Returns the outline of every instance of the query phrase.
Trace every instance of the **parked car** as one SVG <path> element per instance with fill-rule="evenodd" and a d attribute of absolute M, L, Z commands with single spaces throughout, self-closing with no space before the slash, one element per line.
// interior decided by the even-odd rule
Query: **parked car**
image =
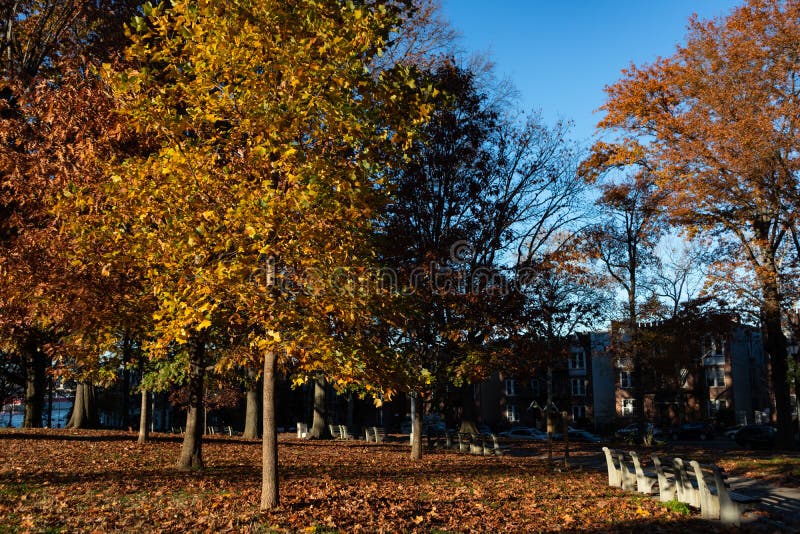
<path fill-rule="evenodd" d="M 732 440 L 735 439 L 735 434 L 746 425 L 739 424 L 727 428 L 724 430 L 723 435 L 727 438 Z"/>
<path fill-rule="evenodd" d="M 568 432 L 568 436 L 570 441 L 593 443 L 603 443 L 604 441 L 602 438 L 585 430 L 571 429 Z"/>
<path fill-rule="evenodd" d="M 484 435 L 488 435 L 493 433 L 491 429 L 488 425 L 480 424 L 482 425 L 477 425 L 477 428 L 480 433 Z"/>
<path fill-rule="evenodd" d="M 655 426 L 651 423 L 645 423 L 644 427 L 639 423 L 633 423 L 616 431 L 615 436 L 617 439 L 639 443 L 643 440 L 643 435 L 647 434 L 652 435 L 655 440 L 663 440 L 663 431 Z"/>
<path fill-rule="evenodd" d="M 547 435 L 546 433 L 534 428 L 524 427 L 514 427 L 510 430 L 499 434 L 499 436 L 509 439 L 545 441 L 547 440 Z"/>
<path fill-rule="evenodd" d="M 702 440 L 713 439 L 714 435 L 714 429 L 709 424 L 701 422 L 695 422 L 691 423 L 685 423 L 671 429 L 669 433 L 671 439 L 676 440 L 680 439 L 685 440 Z"/>
<path fill-rule="evenodd" d="M 775 446 L 776 436 L 776 429 L 770 425 L 762 424 L 753 424 L 744 426 L 736 433 L 734 438 L 737 444 L 746 448 L 755 448 L 762 447 L 767 448 Z"/>
<path fill-rule="evenodd" d="M 423 420 L 423 435 L 432 434 L 442 434 L 446 432 L 446 427 L 445 422 L 435 415 L 426 415 Z M 412 428 L 412 420 L 407 419 L 401 423 L 400 432 L 403 434 L 411 434 Z"/>

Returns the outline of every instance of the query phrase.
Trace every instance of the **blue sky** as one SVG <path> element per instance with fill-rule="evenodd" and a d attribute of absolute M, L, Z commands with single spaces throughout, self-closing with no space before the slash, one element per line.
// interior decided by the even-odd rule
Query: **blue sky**
<path fill-rule="evenodd" d="M 704 19 L 726 14 L 743 1 L 721 0 L 442 0 L 442 12 L 461 36 L 460 47 L 469 54 L 486 52 L 493 61 L 498 77 L 510 79 L 519 91 L 521 107 L 526 110 L 540 110 L 548 123 L 560 118 L 574 120 L 573 138 L 589 143 L 601 114 L 592 112 L 603 104 L 605 99 L 604 87 L 620 78 L 620 70 L 628 65 L 649 63 L 659 56 L 670 56 L 685 37 L 688 18 L 694 12 Z"/>

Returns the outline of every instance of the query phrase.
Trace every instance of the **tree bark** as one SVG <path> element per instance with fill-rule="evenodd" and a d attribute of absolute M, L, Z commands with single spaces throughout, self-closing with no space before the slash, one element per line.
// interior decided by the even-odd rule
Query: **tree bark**
<path fill-rule="evenodd" d="M 547 382 L 546 386 L 547 390 L 547 397 L 545 411 L 548 448 L 548 462 L 552 462 L 553 458 L 553 425 L 555 424 L 553 420 L 553 412 L 552 408 L 554 404 L 553 397 L 553 371 L 552 364 L 548 364 L 547 371 Z"/>
<path fill-rule="evenodd" d="M 123 397 L 122 402 L 122 424 L 123 428 L 129 428 L 132 424 L 130 416 L 130 377 L 131 373 L 130 368 L 130 364 L 132 352 L 132 341 L 127 335 L 123 338 L 122 345 L 122 393 Z"/>
<path fill-rule="evenodd" d="M 243 434 L 243 438 L 248 439 L 255 439 L 259 438 L 258 425 L 259 412 L 258 383 L 256 379 L 256 371 L 248 367 L 247 372 L 248 377 L 247 382 L 246 398 L 245 417 L 245 425 Z"/>
<path fill-rule="evenodd" d="M 44 354 L 42 353 L 34 336 L 32 334 L 22 347 L 22 354 L 25 364 L 26 387 L 25 394 L 25 402 L 23 428 L 38 428 L 42 426 L 42 420 L 44 404 L 45 386 L 45 372 L 46 362 Z"/>
<path fill-rule="evenodd" d="M 263 421 L 262 456 L 262 489 L 260 510 L 268 510 L 276 508 L 279 504 L 278 455 L 278 449 L 276 425 L 276 397 L 275 393 L 277 362 L 277 355 L 272 351 L 268 351 L 265 355 L 264 362 L 263 385 L 263 412 L 262 417 Z"/>
<path fill-rule="evenodd" d="M 314 384 L 314 391 L 313 414 L 312 427 L 309 432 L 309 438 L 314 439 L 320 439 L 325 436 L 326 422 L 326 379 L 321 373 L 315 377 Z"/>
<path fill-rule="evenodd" d="M 147 390 L 143 389 L 141 391 L 141 407 L 139 427 L 138 438 L 138 443 L 146 443 L 148 440 L 149 414 L 149 409 L 148 394 Z"/>
<path fill-rule="evenodd" d="M 180 458 L 178 464 L 178 468 L 184 470 L 203 468 L 202 449 L 202 436 L 204 431 L 202 421 L 203 407 L 205 342 L 195 338 L 190 341 L 190 354 L 189 402 L 186 425 Z"/>
<path fill-rule="evenodd" d="M 418 392 L 415 398 L 412 398 L 412 402 L 416 403 L 415 409 L 412 415 L 412 429 L 411 452 L 411 459 L 415 461 L 422 459 L 422 440 L 423 418 L 423 405 L 421 396 Z"/>
<path fill-rule="evenodd" d="M 459 433 L 471 434 L 475 435 L 478 434 L 477 421 L 475 405 L 473 394 L 473 385 L 471 382 L 463 385 L 461 389 L 461 398 L 462 402 L 461 419 L 459 429 Z"/>
<path fill-rule="evenodd" d="M 778 447 L 786 449 L 793 448 L 794 443 L 789 382 L 788 381 L 787 342 L 782 327 L 781 297 L 776 283 L 764 284 L 764 317 L 765 347 L 770 359 L 771 382 L 775 398 L 776 426 L 777 430 L 776 443 Z"/>
<path fill-rule="evenodd" d="M 355 419 L 355 401 L 354 397 L 352 393 L 348 393 L 347 400 L 346 424 L 349 430 L 350 429 L 356 428 Z"/>
<path fill-rule="evenodd" d="M 71 416 L 65 428 L 83 429 L 88 428 L 96 428 L 98 425 L 97 411 L 96 407 L 94 386 L 86 382 L 79 382 L 76 388 L 76 393 Z"/>
<path fill-rule="evenodd" d="M 632 367 L 631 377 L 633 381 L 635 420 L 639 423 L 643 438 L 647 440 L 645 430 L 646 419 L 645 408 L 645 395 L 642 371 L 642 364 L 639 343 L 637 295 L 637 275 L 636 270 L 638 266 L 638 249 L 632 243 L 634 236 L 630 236 L 628 240 L 629 252 L 628 251 L 629 265 L 628 318 L 630 352 Z"/>

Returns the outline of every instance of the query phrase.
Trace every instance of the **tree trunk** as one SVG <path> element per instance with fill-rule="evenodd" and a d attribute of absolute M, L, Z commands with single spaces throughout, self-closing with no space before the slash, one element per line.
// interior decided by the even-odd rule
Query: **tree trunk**
<path fill-rule="evenodd" d="M 96 428 L 98 425 L 97 411 L 96 407 L 94 386 L 91 383 L 79 382 L 76 388 L 76 394 L 71 416 L 65 428 L 83 429 L 88 428 Z"/>
<path fill-rule="evenodd" d="M 547 382 L 546 386 L 547 390 L 547 398 L 545 410 L 548 447 L 548 462 L 552 462 L 553 458 L 553 426 L 554 424 L 552 408 L 554 404 L 553 397 L 553 372 L 552 365 L 548 365 L 547 370 Z"/>
<path fill-rule="evenodd" d="M 325 436 L 326 422 L 326 379 L 321 373 L 315 377 L 314 384 L 313 418 L 312 427 L 309 432 L 309 438 L 314 439 L 320 439 Z"/>
<path fill-rule="evenodd" d="M 564 464 L 565 468 L 569 468 L 569 456 L 570 452 L 569 435 L 569 420 L 567 411 L 561 411 L 562 427 L 564 443 Z"/>
<path fill-rule="evenodd" d="M 259 407 L 258 382 L 256 379 L 256 371 L 248 367 L 247 372 L 248 377 L 247 382 L 246 398 L 245 417 L 245 425 L 243 434 L 243 438 L 248 439 L 257 439 L 259 434 L 258 429 Z"/>
<path fill-rule="evenodd" d="M 347 400 L 346 424 L 348 429 L 357 429 L 355 422 L 355 399 L 352 393 L 348 393 Z"/>
<path fill-rule="evenodd" d="M 47 404 L 48 408 L 47 413 L 47 427 L 52 428 L 53 401 L 53 381 L 52 377 L 47 377 L 47 393 L 48 399 Z"/>
<path fill-rule="evenodd" d="M 203 425 L 201 420 L 203 412 L 205 342 L 193 337 L 189 345 L 190 354 L 189 399 L 186 425 L 180 458 L 178 464 L 178 468 L 184 470 L 203 468 L 202 451 L 202 445 Z"/>
<path fill-rule="evenodd" d="M 644 402 L 645 398 L 644 383 L 643 383 L 641 354 L 639 349 L 638 312 L 636 300 L 637 294 L 637 283 L 636 274 L 637 256 L 635 252 L 629 252 L 630 263 L 633 267 L 629 272 L 629 279 L 630 289 L 628 293 L 628 332 L 630 347 L 630 354 L 632 366 L 631 373 L 632 383 L 634 395 L 634 402 L 635 420 L 639 423 L 643 437 L 645 434 L 645 426 L 646 419 Z"/>
<path fill-rule="evenodd" d="M 26 387 L 25 394 L 25 402 L 23 428 L 38 428 L 42 426 L 42 420 L 44 404 L 45 386 L 45 372 L 46 362 L 44 354 L 42 353 L 34 336 L 32 334 L 22 347 L 22 354 L 25 364 Z"/>
<path fill-rule="evenodd" d="M 793 447 L 794 443 L 789 383 L 787 379 L 788 372 L 787 351 L 787 342 L 782 329 L 782 322 L 781 299 L 777 284 L 765 284 L 764 291 L 764 330 L 766 337 L 764 345 L 770 358 L 771 382 L 775 398 L 775 403 L 777 438 L 776 443 L 779 448 L 788 449 Z"/>
<path fill-rule="evenodd" d="M 262 490 L 260 510 L 268 510 L 276 508 L 279 504 L 278 455 L 278 449 L 276 423 L 276 397 L 275 393 L 277 362 L 277 358 L 274 352 L 270 351 L 265 354 L 263 380 L 263 412 L 262 417 L 263 421 L 262 462 Z"/>
<path fill-rule="evenodd" d="M 131 424 L 130 411 L 130 377 L 131 373 L 130 368 L 130 364 L 132 349 L 132 342 L 128 336 L 124 336 L 122 343 L 122 427 L 130 429 Z"/>
<path fill-rule="evenodd" d="M 138 437 L 138 443 L 146 443 L 148 439 L 149 411 L 148 392 L 144 389 L 141 390 L 141 408 Z"/>
<path fill-rule="evenodd" d="M 461 413 L 461 420 L 459 428 L 459 432 L 461 433 L 477 435 L 478 433 L 476 412 L 473 394 L 473 383 L 466 383 L 461 389 L 462 408 Z"/>
<path fill-rule="evenodd" d="M 411 459 L 415 461 L 422 459 L 422 443 L 423 421 L 423 407 L 422 398 L 420 394 L 416 392 L 416 396 L 412 398 L 411 402 L 415 403 L 415 410 L 412 410 L 412 429 L 411 452 Z"/>

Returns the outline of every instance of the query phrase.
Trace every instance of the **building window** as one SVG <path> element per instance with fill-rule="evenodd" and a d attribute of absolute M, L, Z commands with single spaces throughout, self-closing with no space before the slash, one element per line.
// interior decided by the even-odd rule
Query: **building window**
<path fill-rule="evenodd" d="M 573 421 L 577 421 L 581 419 L 585 418 L 585 406 L 581 405 L 572 406 L 572 417 Z"/>
<path fill-rule="evenodd" d="M 726 400 L 722 399 L 709 400 L 709 416 L 713 417 L 718 413 L 720 409 L 725 409 L 727 405 Z"/>
<path fill-rule="evenodd" d="M 626 371 L 624 370 L 620 372 L 620 387 L 624 389 L 628 389 L 632 388 L 632 376 L 631 371 Z"/>
<path fill-rule="evenodd" d="M 584 396 L 586 393 L 586 383 L 584 379 L 578 378 L 572 378 L 571 381 L 571 390 L 573 396 Z"/>
<path fill-rule="evenodd" d="M 723 367 L 714 367 L 706 369 L 707 383 L 708 387 L 725 387 L 725 373 Z"/>
<path fill-rule="evenodd" d="M 505 379 L 504 384 L 505 396 L 514 396 L 516 395 L 515 386 L 515 380 L 513 379 Z"/>
<path fill-rule="evenodd" d="M 717 336 L 709 336 L 704 339 L 703 361 L 704 365 L 719 365 L 724 364 L 725 358 L 724 338 Z"/>
<path fill-rule="evenodd" d="M 586 369 L 586 355 L 584 349 L 580 349 L 572 352 L 568 363 L 569 369 Z"/>
<path fill-rule="evenodd" d="M 508 422 L 512 423 L 519 422 L 519 418 L 518 414 L 517 405 L 515 404 L 507 404 L 505 410 L 505 416 Z"/>
<path fill-rule="evenodd" d="M 533 378 L 535 379 L 531 379 L 530 383 L 531 393 L 532 397 L 537 398 L 541 396 L 541 384 L 539 379 Z"/>
<path fill-rule="evenodd" d="M 684 368 L 683 367 L 680 371 L 680 387 L 683 388 L 689 388 L 689 373 L 688 369 Z"/>
<path fill-rule="evenodd" d="M 635 399 L 622 399 L 621 412 L 622 416 L 631 416 L 635 415 Z"/>

